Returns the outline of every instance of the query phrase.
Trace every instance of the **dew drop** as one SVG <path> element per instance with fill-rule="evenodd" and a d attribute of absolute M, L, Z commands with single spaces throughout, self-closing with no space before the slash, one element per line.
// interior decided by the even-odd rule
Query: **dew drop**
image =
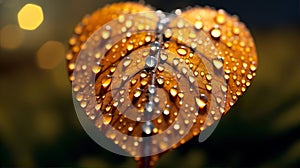
<path fill-rule="evenodd" d="M 129 127 L 128 128 L 129 133 L 130 132 L 133 131 L 133 127 L 131 126 Z"/>
<path fill-rule="evenodd" d="M 157 77 L 157 82 L 160 86 L 161 85 L 164 83 L 164 78 L 163 77 L 159 77 L 158 79 Z"/>
<path fill-rule="evenodd" d="M 187 54 L 187 50 L 184 48 L 179 48 L 178 50 L 177 48 L 177 53 L 182 56 L 185 56 Z"/>
<path fill-rule="evenodd" d="M 145 105 L 145 110 L 148 112 L 152 112 L 154 109 L 154 104 L 151 100 L 149 103 L 148 101 Z"/>
<path fill-rule="evenodd" d="M 131 63 L 131 59 L 126 59 L 123 63 L 124 68 L 125 67 L 128 67 Z"/>
<path fill-rule="evenodd" d="M 178 91 L 177 89 L 173 88 L 171 88 L 170 91 L 169 91 L 171 96 L 175 97 L 177 95 Z"/>
<path fill-rule="evenodd" d="M 103 122 L 106 126 L 107 125 L 111 122 L 112 118 L 112 114 L 104 114 L 103 117 Z"/>
<path fill-rule="evenodd" d="M 225 17 L 226 16 L 222 13 L 218 13 L 215 19 L 218 24 L 224 24 L 226 20 Z"/>
<path fill-rule="evenodd" d="M 178 58 L 174 58 L 173 61 L 173 65 L 176 66 L 179 64 L 179 59 Z"/>
<path fill-rule="evenodd" d="M 227 92 L 227 86 L 221 85 L 221 89 L 224 93 Z"/>
<path fill-rule="evenodd" d="M 102 81 L 102 87 L 105 88 L 106 88 L 111 84 L 112 78 L 106 78 L 106 79 Z"/>
<path fill-rule="evenodd" d="M 212 37 L 216 39 L 219 38 L 220 38 L 221 34 L 221 30 L 217 27 L 216 27 L 212 29 L 210 33 Z"/>
<path fill-rule="evenodd" d="M 168 59 L 168 55 L 166 54 L 161 54 L 160 57 L 162 61 L 166 61 Z"/>
<path fill-rule="evenodd" d="M 134 45 L 132 44 L 128 44 L 127 46 L 127 50 L 130 51 L 134 48 Z"/>
<path fill-rule="evenodd" d="M 142 128 L 143 132 L 147 134 L 148 135 L 152 133 L 154 127 L 152 122 L 150 121 L 146 121 L 142 126 Z"/>
<path fill-rule="evenodd" d="M 196 104 L 197 104 L 200 109 L 203 109 L 207 104 L 208 99 L 207 98 L 204 94 L 201 94 L 200 97 L 195 97 Z"/>
<path fill-rule="evenodd" d="M 193 83 L 195 82 L 195 78 L 193 76 L 189 76 L 189 80 L 192 84 Z"/>
<path fill-rule="evenodd" d="M 135 90 L 134 93 L 133 97 L 134 96 L 136 98 L 140 97 L 142 93 L 142 91 L 140 90 Z"/>
<path fill-rule="evenodd" d="M 219 59 L 213 59 L 213 64 L 216 69 L 220 70 L 223 66 L 223 62 Z"/>
<path fill-rule="evenodd" d="M 100 72 L 101 71 L 101 67 L 99 66 L 93 66 L 92 71 L 96 74 Z"/>
<path fill-rule="evenodd" d="M 128 20 L 125 22 L 125 26 L 128 28 L 132 27 L 133 23 L 132 20 Z"/>
<path fill-rule="evenodd" d="M 256 71 L 256 66 L 252 64 L 250 66 L 250 70 L 252 71 Z"/>
<path fill-rule="evenodd" d="M 148 88 L 149 93 L 151 94 L 155 94 L 156 92 L 156 86 L 154 85 L 150 85 Z"/>
<path fill-rule="evenodd" d="M 211 91 L 212 90 L 212 86 L 210 84 L 206 84 L 205 86 L 207 90 L 207 91 Z"/>
<path fill-rule="evenodd" d="M 164 33 L 165 38 L 170 38 L 172 36 L 172 32 L 171 29 L 166 29 Z"/>
<path fill-rule="evenodd" d="M 152 56 L 148 56 L 150 57 L 147 57 L 146 62 L 146 67 L 150 69 L 154 69 L 157 63 L 157 61 L 156 57 Z"/>
<path fill-rule="evenodd" d="M 203 26 L 203 22 L 201 21 L 196 21 L 194 26 L 196 30 L 200 30 Z"/>

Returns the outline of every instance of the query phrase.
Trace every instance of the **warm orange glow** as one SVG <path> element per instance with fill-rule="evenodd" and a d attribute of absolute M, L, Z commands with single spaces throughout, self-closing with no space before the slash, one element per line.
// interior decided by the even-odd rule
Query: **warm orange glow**
<path fill-rule="evenodd" d="M 32 4 L 27 4 L 21 9 L 20 10 L 18 14 L 18 21 L 20 28 L 24 29 L 25 30 L 34 30 L 38 28 L 43 21 L 44 19 L 43 12 L 42 8 L 38 5 Z"/>
<path fill-rule="evenodd" d="M 8 25 L 4 27 L 3 27 L 0 32 L 0 45 L 2 48 L 9 49 L 15 49 L 19 47 L 22 43 L 24 39 L 24 32 L 21 30 L 15 25 Z"/>
<path fill-rule="evenodd" d="M 62 60 L 64 56 L 65 52 L 65 50 L 64 46 L 61 42 L 53 41 L 49 41 L 47 42 L 41 46 L 37 53 L 37 62 L 39 67 L 43 69 L 52 69 L 56 67 Z"/>

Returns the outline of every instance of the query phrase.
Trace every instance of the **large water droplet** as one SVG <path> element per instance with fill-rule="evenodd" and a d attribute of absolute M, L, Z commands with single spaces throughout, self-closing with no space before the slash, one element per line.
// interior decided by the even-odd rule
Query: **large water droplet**
<path fill-rule="evenodd" d="M 104 114 L 103 117 L 103 122 L 106 126 L 107 125 L 111 122 L 112 118 L 112 114 L 108 113 L 110 114 Z"/>
<path fill-rule="evenodd" d="M 155 94 L 156 92 L 156 86 L 154 85 L 149 85 L 148 90 L 150 94 Z"/>
<path fill-rule="evenodd" d="M 151 100 L 149 103 L 148 101 L 145 105 L 145 110 L 148 112 L 152 112 L 154 109 L 154 104 Z"/>
<path fill-rule="evenodd" d="M 208 98 L 205 96 L 207 95 L 201 94 L 200 97 L 195 97 L 196 104 L 197 104 L 200 109 L 203 109 L 207 104 Z"/>
<path fill-rule="evenodd" d="M 178 54 L 182 56 L 185 56 L 187 54 L 187 50 L 184 48 L 178 48 L 177 51 Z"/>
<path fill-rule="evenodd" d="M 148 135 L 152 133 L 154 127 L 152 122 L 151 121 L 147 121 L 142 125 L 142 129 L 144 133 Z"/>
<path fill-rule="evenodd" d="M 157 63 L 157 61 L 156 57 L 152 56 L 148 56 L 150 57 L 147 57 L 146 62 L 146 68 L 148 68 L 152 70 L 153 69 L 154 69 Z"/>

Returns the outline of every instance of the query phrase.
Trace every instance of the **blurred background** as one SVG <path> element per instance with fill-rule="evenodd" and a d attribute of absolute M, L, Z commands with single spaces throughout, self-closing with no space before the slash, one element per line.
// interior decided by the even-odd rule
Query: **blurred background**
<path fill-rule="evenodd" d="M 68 80 L 64 55 L 67 49 L 68 39 L 71 35 L 74 27 L 84 15 L 115 1 L 109 0 L 66 0 L 62 1 L 44 0 L 0 0 L 0 166 L 35 167 L 59 166 L 64 167 L 113 167 L 120 168 L 135 167 L 134 159 L 116 155 L 103 149 L 90 139 L 81 126 L 75 112 L 72 101 L 70 84 Z M 202 144 L 198 143 L 197 137 L 175 150 L 164 155 L 158 163 L 157 167 L 187 167 L 191 168 L 202 167 L 300 167 L 300 28 L 300 5 L 299 0 L 281 0 L 265 1 L 255 0 L 247 1 L 225 0 L 190 0 L 170 2 L 166 0 L 146 0 L 147 3 L 157 8 L 169 12 L 177 8 L 184 8 L 190 6 L 212 6 L 218 9 L 222 8 L 231 14 L 237 14 L 252 32 L 256 43 L 259 60 L 259 66 L 256 77 L 252 85 L 233 107 L 228 114 L 224 116 L 212 136 Z M 35 12 L 34 18 L 28 20 L 28 11 Z M 35 4 L 26 6 L 29 2 Z"/>

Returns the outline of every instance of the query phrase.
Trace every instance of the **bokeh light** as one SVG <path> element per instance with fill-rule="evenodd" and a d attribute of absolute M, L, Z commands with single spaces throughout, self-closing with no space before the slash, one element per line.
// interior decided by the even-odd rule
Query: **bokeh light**
<path fill-rule="evenodd" d="M 22 43 L 24 39 L 24 32 L 21 30 L 20 30 L 18 26 L 14 25 L 7 25 L 1 29 L 0 32 L 0 45 L 2 48 L 9 49 L 15 49 L 19 47 Z"/>
<path fill-rule="evenodd" d="M 20 27 L 25 30 L 34 30 L 38 28 L 43 21 L 44 19 L 43 11 L 41 7 L 39 5 L 31 4 L 26 4 L 23 8 L 22 7 L 18 13 L 18 22 Z"/>
<path fill-rule="evenodd" d="M 61 42 L 55 41 L 48 41 L 42 45 L 39 49 L 37 53 L 37 62 L 39 67 L 43 69 L 52 69 L 56 67 L 62 60 L 64 57 L 65 52 L 65 48 L 63 44 Z"/>

